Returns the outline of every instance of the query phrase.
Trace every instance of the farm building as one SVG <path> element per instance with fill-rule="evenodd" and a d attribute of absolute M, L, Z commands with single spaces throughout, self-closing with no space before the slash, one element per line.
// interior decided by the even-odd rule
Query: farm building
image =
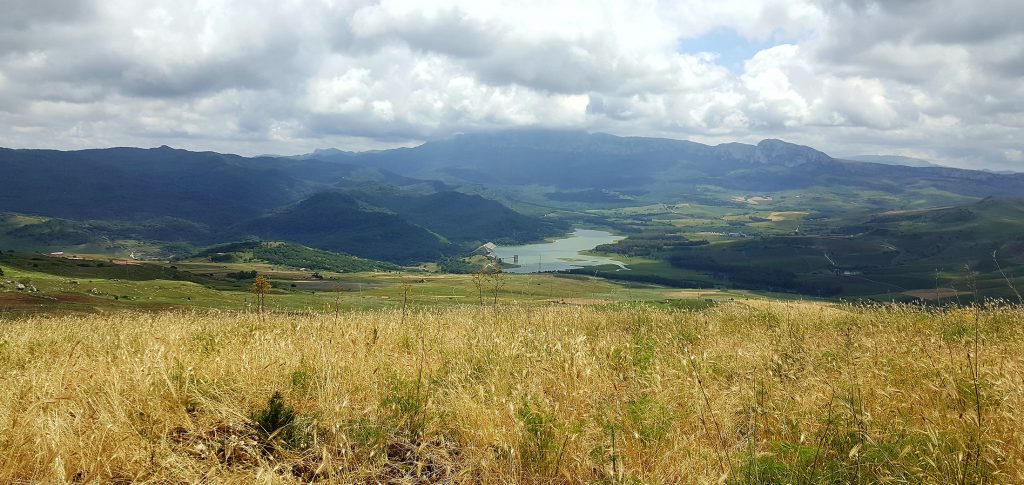
<path fill-rule="evenodd" d="M 498 257 L 494 250 L 498 247 L 492 242 L 487 242 L 476 249 L 474 252 L 477 253 L 486 255 L 488 258 L 497 259 Z"/>

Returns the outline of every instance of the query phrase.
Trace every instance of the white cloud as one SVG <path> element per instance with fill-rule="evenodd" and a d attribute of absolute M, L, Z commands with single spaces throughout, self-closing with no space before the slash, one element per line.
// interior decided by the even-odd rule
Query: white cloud
<path fill-rule="evenodd" d="M 1011 0 L 990 0 L 983 9 L 968 0 L 841 0 L 549 1 L 449 0 L 433 2 L 370 0 L 286 2 L 264 0 L 180 1 L 31 2 L 4 0 L 7 16 L 0 20 L 0 146 L 71 148 L 90 146 L 163 144 L 246 153 L 294 153 L 331 145 L 357 149 L 409 144 L 458 132 L 526 126 L 590 129 L 630 135 L 665 136 L 715 142 L 779 137 L 837 153 L 917 153 L 950 163 L 1019 169 L 1024 107 L 1024 35 L 1017 26 L 1024 4 Z M 680 41 L 725 28 L 768 47 L 755 55 L 736 73 L 716 63 L 714 56 L 680 53 Z"/>

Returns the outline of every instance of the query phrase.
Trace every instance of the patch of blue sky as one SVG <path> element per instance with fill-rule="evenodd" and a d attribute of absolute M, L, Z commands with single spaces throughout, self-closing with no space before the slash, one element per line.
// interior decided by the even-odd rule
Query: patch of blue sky
<path fill-rule="evenodd" d="M 715 63 L 740 74 L 743 70 L 744 63 L 760 51 L 780 44 L 774 39 L 759 40 L 749 39 L 739 35 L 734 29 L 723 27 L 718 27 L 699 37 L 680 39 L 677 51 L 690 54 L 709 53 L 716 55 Z"/>

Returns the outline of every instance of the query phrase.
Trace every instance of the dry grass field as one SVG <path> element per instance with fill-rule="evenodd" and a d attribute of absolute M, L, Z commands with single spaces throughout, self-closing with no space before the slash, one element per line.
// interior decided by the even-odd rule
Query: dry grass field
<path fill-rule="evenodd" d="M 461 306 L 431 309 L 264 315 L 215 311 L 42 316 L 0 321 L 0 483 L 288 483 L 318 481 L 341 483 L 1024 483 L 1024 310 L 1018 307 L 966 308 L 939 311 L 897 306 L 867 308 L 805 303 L 759 303 L 756 307 L 735 301 L 700 311 L 553 305 L 549 308 Z"/>

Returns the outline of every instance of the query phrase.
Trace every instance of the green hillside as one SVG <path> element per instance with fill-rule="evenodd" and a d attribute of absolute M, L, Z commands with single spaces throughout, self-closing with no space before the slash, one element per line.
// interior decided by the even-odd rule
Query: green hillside
<path fill-rule="evenodd" d="M 372 192 L 359 191 L 355 196 L 372 204 L 392 211 L 456 243 L 472 243 L 473 247 L 488 241 L 513 244 L 539 240 L 549 236 L 564 234 L 569 228 L 568 224 L 558 221 L 550 221 L 521 214 L 495 201 L 480 196 L 451 191 L 440 192 L 424 195 L 380 191 Z"/>
<path fill-rule="evenodd" d="M 615 244 L 602 246 L 597 249 L 661 263 L 633 263 L 630 274 L 605 274 L 610 277 L 688 286 L 724 285 L 728 287 L 801 293 L 824 297 L 929 298 L 937 292 L 948 297 L 972 298 L 975 285 L 983 296 L 1017 298 L 1010 284 L 1024 288 L 1024 200 L 987 199 L 968 205 L 908 211 L 883 212 L 863 219 L 834 220 L 822 225 L 806 224 L 799 233 L 770 230 L 775 225 L 801 228 L 786 219 L 787 213 L 764 213 L 771 218 L 725 216 L 720 225 L 689 222 L 705 232 L 655 225 L 661 229 L 643 231 Z"/>
<path fill-rule="evenodd" d="M 0 171 L 11 177 L 0 194 L 0 210 L 21 213 L 75 219 L 138 221 L 164 216 L 181 218 L 207 224 L 221 224 L 258 215 L 262 212 L 296 200 L 309 190 L 309 184 L 277 168 L 249 167 L 243 157 L 206 152 L 200 153 L 162 147 L 153 149 L 119 148 L 65 152 L 46 150 L 18 150 L 0 149 Z"/>
<path fill-rule="evenodd" d="M 345 254 L 315 249 L 295 244 L 280 242 L 248 241 L 220 245 L 208 248 L 195 254 L 192 259 L 203 259 L 215 262 L 261 262 L 279 266 L 348 273 L 384 270 L 396 270 L 401 268 L 390 263 L 365 259 Z"/>
<path fill-rule="evenodd" d="M 366 206 L 349 195 L 336 192 L 324 192 L 313 196 L 295 205 L 272 214 L 242 224 L 235 230 L 241 235 L 251 235 L 267 240 L 284 240 L 322 249 L 347 253 L 366 258 L 402 263 L 434 260 L 454 250 L 451 243 L 422 227 L 413 224 L 396 214 Z"/>

